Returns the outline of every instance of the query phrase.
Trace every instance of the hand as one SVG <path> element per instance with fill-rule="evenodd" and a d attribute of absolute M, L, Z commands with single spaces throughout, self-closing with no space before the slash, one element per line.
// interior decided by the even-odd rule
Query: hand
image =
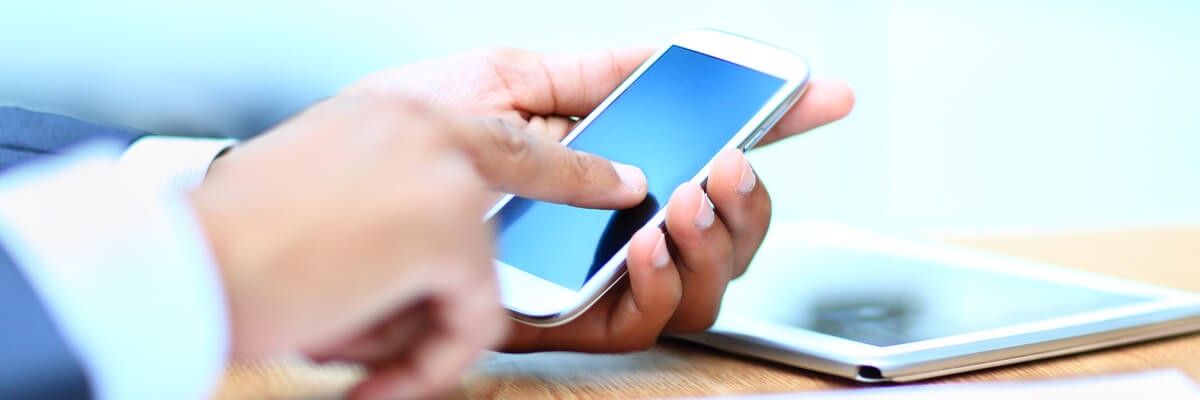
<path fill-rule="evenodd" d="M 727 282 L 743 273 L 766 233 L 771 207 L 768 193 L 740 152 L 725 152 L 715 162 L 707 188 L 714 210 L 708 208 L 704 191 L 692 183 L 680 186 L 668 203 L 666 235 L 654 227 L 641 230 L 633 237 L 628 260 L 629 277 L 578 319 L 560 327 L 541 329 L 513 321 L 512 334 L 499 349 L 507 351 L 567 350 L 601 352 L 638 350 L 650 347 L 662 332 L 695 332 L 709 327 L 715 319 Z M 457 113 L 506 121 L 552 140 L 560 140 L 573 128 L 574 118 L 587 115 L 652 53 L 652 49 L 640 48 L 596 51 L 569 55 L 543 55 L 512 49 L 487 50 L 423 62 L 375 73 L 347 88 L 346 93 L 405 94 L 423 98 Z M 849 113 L 854 98 L 848 86 L 839 80 L 812 80 L 804 97 L 761 142 L 761 146 L 833 121 Z"/>
<path fill-rule="evenodd" d="M 216 161 L 202 187 L 191 194 L 192 204 L 210 240 L 223 280 L 229 308 L 233 357 L 239 359 L 300 352 L 318 359 L 365 363 L 370 374 L 351 394 L 358 399 L 426 396 L 449 385 L 487 347 L 495 345 L 507 329 L 494 277 L 491 230 L 481 222 L 491 190 L 508 191 L 539 199 L 593 207 L 628 207 L 645 197 L 645 178 L 639 170 L 575 151 L 501 123 L 450 118 L 418 102 L 389 97 L 340 96 L 317 105 Z"/>

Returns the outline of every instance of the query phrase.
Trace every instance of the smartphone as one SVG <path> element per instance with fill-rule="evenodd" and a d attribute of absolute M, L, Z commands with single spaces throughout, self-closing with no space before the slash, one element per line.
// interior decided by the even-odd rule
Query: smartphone
<path fill-rule="evenodd" d="M 747 149 L 754 145 L 801 96 L 807 84 L 809 69 L 801 58 L 785 50 L 739 36 L 712 30 L 693 30 L 681 34 L 645 62 L 563 140 L 565 146 L 642 168 L 648 180 L 648 195 L 640 205 L 624 210 L 585 209 L 508 195 L 501 199 L 488 214 L 497 229 L 497 258 L 495 262 L 504 305 L 516 319 L 539 327 L 565 324 L 592 305 L 625 274 L 624 266 L 629 240 L 641 226 L 664 224 L 666 202 L 676 187 L 687 181 L 704 183 L 715 155 L 728 148 Z"/>

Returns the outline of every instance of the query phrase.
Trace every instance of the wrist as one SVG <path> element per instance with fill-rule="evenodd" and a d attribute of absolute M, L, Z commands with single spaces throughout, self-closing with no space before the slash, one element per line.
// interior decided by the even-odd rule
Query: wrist
<path fill-rule="evenodd" d="M 188 193 L 187 197 L 200 228 L 209 248 L 218 282 L 223 289 L 225 300 L 230 356 L 236 359 L 246 351 L 241 339 L 245 336 L 238 314 L 240 297 L 237 293 L 236 275 L 233 267 L 235 263 L 231 261 L 229 238 L 223 232 L 223 224 L 211 204 L 209 194 L 206 189 L 207 185 L 202 185 Z"/>
<path fill-rule="evenodd" d="M 273 326 L 279 325 L 276 317 L 287 314 L 288 302 L 284 299 L 289 293 L 279 290 L 278 274 L 270 270 L 280 264 L 280 250 L 289 235 L 280 229 L 286 223 L 272 218 L 274 209 L 279 206 L 279 199 L 273 197 L 273 192 L 264 188 L 262 182 L 269 182 L 272 177 L 257 173 L 270 163 L 264 163 L 239 147 L 237 151 L 227 151 L 214 159 L 203 183 L 188 193 L 188 199 L 205 235 L 225 293 L 230 337 L 231 356 L 236 359 L 246 359 L 274 355 L 286 349 L 292 343 Z"/>
<path fill-rule="evenodd" d="M 246 317 L 246 302 L 254 297 L 253 293 L 246 293 L 253 285 L 246 282 L 255 275 L 249 269 L 256 264 L 247 260 L 253 255 L 246 252 L 265 245 L 261 243 L 253 243 L 252 237 L 256 236 L 254 227 L 249 225 L 254 220 L 243 214 L 239 204 L 245 203 L 245 197 L 255 193 L 239 193 L 237 180 L 233 179 L 238 161 L 236 156 L 231 156 L 232 147 L 217 155 L 210 165 L 201 184 L 188 193 L 187 197 L 208 244 L 226 299 L 230 347 L 230 354 L 234 359 L 245 358 L 263 353 L 254 346 L 253 321 Z"/>

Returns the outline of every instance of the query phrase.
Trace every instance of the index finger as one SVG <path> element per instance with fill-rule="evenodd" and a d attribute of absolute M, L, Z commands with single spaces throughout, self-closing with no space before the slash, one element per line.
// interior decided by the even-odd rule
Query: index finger
<path fill-rule="evenodd" d="M 501 118 L 458 120 L 457 125 L 452 131 L 456 142 L 470 157 L 478 173 L 493 189 L 529 198 L 589 208 L 623 209 L 636 205 L 644 199 L 647 193 L 646 177 L 642 171 L 634 166 L 613 162 L 596 155 L 573 150 L 558 142 L 522 131 Z"/>

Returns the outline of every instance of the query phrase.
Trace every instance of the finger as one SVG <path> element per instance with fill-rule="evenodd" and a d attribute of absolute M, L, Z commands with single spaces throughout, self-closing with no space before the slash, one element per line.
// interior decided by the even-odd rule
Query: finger
<path fill-rule="evenodd" d="M 673 194 L 667 207 L 666 229 L 676 250 L 675 254 L 683 289 L 680 304 L 666 327 L 666 331 L 690 333 L 707 329 L 715 321 L 726 286 L 733 275 L 733 259 L 732 238 L 721 220 L 717 218 L 709 201 L 698 184 L 687 182 L 678 187 Z"/>
<path fill-rule="evenodd" d="M 651 48 L 629 48 L 596 50 L 582 53 L 546 55 L 518 50 L 497 51 L 489 60 L 501 78 L 511 89 L 513 107 L 527 114 L 548 115 L 586 116 L 655 51 Z M 762 145 L 836 121 L 849 113 L 854 104 L 854 93 L 845 81 L 834 79 L 814 79 L 809 84 L 804 96 L 760 143 Z"/>
<path fill-rule="evenodd" d="M 327 350 L 310 351 L 309 355 L 315 362 L 342 361 L 361 363 L 373 363 L 392 358 L 407 351 L 412 344 L 418 341 L 420 335 L 432 330 L 433 322 L 427 304 L 422 303 L 403 310 L 390 317 L 386 321 L 362 336 Z"/>
<path fill-rule="evenodd" d="M 653 53 L 655 49 L 639 47 L 595 50 L 581 53 L 545 55 L 521 50 L 508 50 L 493 52 L 488 58 L 500 79 L 511 89 L 513 107 L 528 114 L 545 115 L 583 116 L 588 114 Z"/>
<path fill-rule="evenodd" d="M 391 364 L 373 366 L 365 379 L 353 388 L 347 397 L 354 399 L 402 399 L 427 398 L 449 388 L 480 354 L 478 350 L 459 345 L 446 338 L 435 338 L 424 342 L 411 353 Z"/>
<path fill-rule="evenodd" d="M 740 276 L 750 262 L 766 234 L 769 225 L 771 213 L 771 204 L 769 194 L 742 153 L 736 150 L 728 150 L 723 152 L 714 160 L 706 188 L 718 216 L 730 233 L 732 238 L 734 277 Z"/>
<path fill-rule="evenodd" d="M 530 117 L 526 129 L 529 132 L 538 136 L 557 142 L 561 142 L 566 136 L 577 124 L 578 120 L 567 117 L 553 115 L 549 116 L 534 115 Z"/>
<path fill-rule="evenodd" d="M 608 322 L 607 336 L 618 340 L 609 348 L 616 351 L 644 350 L 653 345 L 681 301 L 682 289 L 677 267 L 669 251 L 667 236 L 659 228 L 647 226 L 636 232 L 629 245 L 626 264 L 629 289 L 618 296 Z"/>
<path fill-rule="evenodd" d="M 502 341 L 508 333 L 508 314 L 502 305 L 500 293 L 491 258 L 486 265 L 486 280 L 463 286 L 456 292 L 449 293 L 446 302 L 452 305 L 443 317 L 448 321 L 447 326 L 454 330 L 456 335 L 469 339 L 474 346 L 481 348 L 492 348 Z"/>
<path fill-rule="evenodd" d="M 439 319 L 439 325 L 453 335 L 457 335 L 472 345 L 482 348 L 492 347 L 501 341 L 507 333 L 508 323 L 508 315 L 502 304 L 496 271 L 494 267 L 494 242 L 493 231 L 488 224 L 480 224 L 476 220 L 476 225 L 481 229 L 463 230 L 462 247 L 459 251 L 465 267 L 455 271 L 438 271 L 440 278 L 433 288 L 435 300 L 441 307 L 436 315 Z M 479 244 L 470 248 L 464 247 L 471 244 Z"/>
<path fill-rule="evenodd" d="M 853 91 L 845 81 L 838 79 L 815 79 L 810 81 L 803 97 L 777 123 L 759 142 L 759 147 L 788 137 L 797 134 L 802 133 L 845 117 L 853 108 L 855 100 Z"/>
<path fill-rule="evenodd" d="M 352 391 L 350 397 L 360 399 L 424 398 L 445 390 L 481 355 L 483 350 L 499 339 L 497 332 L 503 332 L 504 322 L 498 309 L 490 303 L 491 294 L 459 293 L 449 297 L 442 297 L 434 306 L 438 324 L 434 331 L 426 335 L 406 352 L 400 354 L 391 359 L 369 364 L 370 372 L 367 378 Z"/>
<path fill-rule="evenodd" d="M 518 129 L 500 119 L 473 119 L 458 123 L 459 127 L 452 129 L 456 140 L 470 156 L 478 172 L 494 189 L 530 198 L 582 207 L 619 209 L 631 207 L 641 202 L 647 191 L 645 174 L 636 167 L 610 161 L 595 155 L 573 150 L 555 142 Z"/>

